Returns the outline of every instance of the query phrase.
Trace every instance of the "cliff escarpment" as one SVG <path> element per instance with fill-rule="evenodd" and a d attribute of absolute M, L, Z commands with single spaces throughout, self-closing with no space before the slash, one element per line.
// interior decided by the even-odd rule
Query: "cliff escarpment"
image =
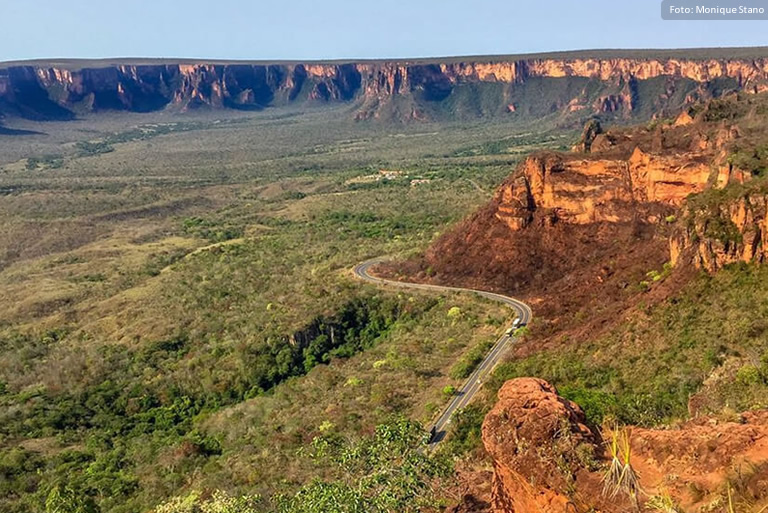
<path fill-rule="evenodd" d="M 604 271 L 605 262 L 614 262 L 613 267 L 630 268 L 641 263 L 648 269 L 657 268 L 669 259 L 667 239 L 659 231 L 683 204 L 689 195 L 725 185 L 742 176 L 727 166 L 728 145 L 739 137 L 737 129 L 723 123 L 696 123 L 685 125 L 661 125 L 651 128 L 620 130 L 598 134 L 591 143 L 591 152 L 538 152 L 527 157 L 498 189 L 489 203 L 458 226 L 441 237 L 428 249 L 420 266 L 423 273 L 439 280 L 518 293 L 534 285 L 537 292 L 563 288 L 558 282 L 571 274 L 570 286 L 574 286 L 572 272 L 590 281 L 612 271 Z"/>
<path fill-rule="evenodd" d="M 67 119 L 84 112 L 115 110 L 146 112 L 168 108 L 189 109 L 203 107 L 251 110 L 274 106 L 311 102 L 353 103 L 355 118 L 432 119 L 450 117 L 515 116 L 522 119 L 550 115 L 589 115 L 595 113 L 621 117 L 644 117 L 673 112 L 690 103 L 718 95 L 727 90 L 763 91 L 768 87 L 768 57 L 747 59 L 633 58 L 532 58 L 500 60 L 409 62 L 230 64 L 92 64 L 87 67 L 31 63 L 0 65 L 0 114 L 37 119 Z"/>
<path fill-rule="evenodd" d="M 754 191 L 768 161 L 762 129 L 751 125 L 761 123 L 766 95 L 733 95 L 684 112 L 676 120 L 605 132 L 593 126 L 586 128 L 583 141 L 571 152 L 537 152 L 526 158 L 498 189 L 488 204 L 433 243 L 420 262 L 405 264 L 406 274 L 421 274 L 422 278 L 520 294 L 533 285 L 538 293 L 559 286 L 553 285 L 565 277 L 592 273 L 603 281 L 606 268 L 632 266 L 646 258 L 646 271 L 669 261 L 676 264 L 684 259 L 712 271 L 731 261 L 761 259 L 768 250 L 765 195 Z M 746 191 L 734 202 L 727 202 L 741 186 Z"/>
<path fill-rule="evenodd" d="M 681 218 L 669 242 L 671 261 L 673 265 L 684 264 L 692 264 L 697 268 L 710 272 L 714 272 L 729 264 L 740 262 L 764 262 L 768 257 L 768 188 L 762 180 L 726 191 L 711 191 L 689 202 L 682 211 Z"/>

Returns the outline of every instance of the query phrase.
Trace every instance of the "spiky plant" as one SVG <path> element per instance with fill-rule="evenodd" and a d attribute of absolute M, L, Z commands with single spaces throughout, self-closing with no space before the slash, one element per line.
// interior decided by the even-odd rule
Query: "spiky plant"
<path fill-rule="evenodd" d="M 632 501 L 633 505 L 637 508 L 639 504 L 638 499 L 641 492 L 638 475 L 632 466 L 631 461 L 631 453 L 630 434 L 628 430 L 620 430 L 616 426 L 611 432 L 611 443 L 609 447 L 611 457 L 611 461 L 607 470 L 603 478 L 603 494 L 611 498 L 615 497 L 622 491 L 626 493 Z"/>
<path fill-rule="evenodd" d="M 630 497 L 634 505 L 638 507 L 638 501 L 641 490 L 639 482 L 639 477 L 637 473 L 631 465 L 631 453 L 630 434 L 628 430 L 623 430 L 621 434 L 621 449 L 623 465 L 622 466 L 622 474 L 621 487 Z"/>
<path fill-rule="evenodd" d="M 609 466 L 603 478 L 603 495 L 611 497 L 615 497 L 621 488 L 622 474 L 622 467 L 620 458 L 619 439 L 617 426 L 611 432 L 611 443 L 609 447 L 611 458 Z"/>

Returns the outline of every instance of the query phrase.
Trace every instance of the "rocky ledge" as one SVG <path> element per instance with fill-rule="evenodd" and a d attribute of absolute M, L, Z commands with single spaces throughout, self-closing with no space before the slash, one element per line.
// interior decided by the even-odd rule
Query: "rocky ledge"
<path fill-rule="evenodd" d="M 679 122 L 672 126 L 659 126 L 651 130 L 593 134 L 591 126 L 584 134 L 592 137 L 588 144 L 581 142 L 580 147 L 589 149 L 570 153 L 539 153 L 528 157 L 514 174 L 498 189 L 494 199 L 496 217 L 515 232 L 527 228 L 536 218 L 547 224 L 562 222 L 573 224 L 626 221 L 639 214 L 652 223 L 658 219 L 659 207 L 679 208 L 689 195 L 701 192 L 710 187 L 721 188 L 736 181 L 743 182 L 750 177 L 727 162 L 726 146 L 739 137 L 739 128 L 723 124 L 718 126 Z"/>
<path fill-rule="evenodd" d="M 768 186 L 760 178 L 766 148 L 756 143 L 763 135 L 747 131 L 729 119 L 732 109 L 752 108 L 752 115 L 757 115 L 757 108 L 748 100 L 729 100 L 719 100 L 699 109 L 694 117 L 687 109 L 673 122 L 657 123 L 644 127 L 604 131 L 594 121 L 587 125 L 581 142 L 570 152 L 538 152 L 527 157 L 499 188 L 485 207 L 436 241 L 425 254 L 426 264 L 439 273 L 483 277 L 469 266 L 473 260 L 486 261 L 500 272 L 513 276 L 516 268 L 537 269 L 531 262 L 522 262 L 520 254 L 534 250 L 543 258 L 556 247 L 556 238 L 566 232 L 590 233 L 589 242 L 582 248 L 572 239 L 573 251 L 562 250 L 547 261 L 547 268 L 565 262 L 577 249 L 585 254 L 598 247 L 597 231 L 611 231 L 613 239 L 637 240 L 635 235 L 619 234 L 618 227 L 631 227 L 634 234 L 651 229 L 654 239 L 666 238 L 671 265 L 688 264 L 713 272 L 732 262 L 761 262 L 768 257 Z M 526 283 L 521 277 L 515 276 L 514 283 Z M 585 262 L 578 262 L 567 269 L 576 269 Z M 505 286 L 497 280 L 491 286 Z"/>

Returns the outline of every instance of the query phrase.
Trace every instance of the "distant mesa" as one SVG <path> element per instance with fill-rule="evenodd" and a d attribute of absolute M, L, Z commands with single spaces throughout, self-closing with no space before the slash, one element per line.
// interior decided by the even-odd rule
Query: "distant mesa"
<path fill-rule="evenodd" d="M 353 119 L 412 121 L 510 116 L 520 120 L 556 116 L 583 120 L 587 115 L 600 114 L 605 117 L 649 119 L 654 116 L 675 114 L 688 104 L 735 90 L 758 92 L 768 89 L 768 49 L 726 49 L 707 51 L 594 51 L 528 56 L 456 58 L 430 60 L 292 63 L 256 63 L 234 62 L 199 63 L 158 61 L 126 62 L 21 62 L 0 64 L 0 115 L 42 120 L 66 120 L 88 112 L 115 111 L 149 112 L 167 109 L 182 111 L 204 108 L 215 109 L 254 110 L 289 105 L 351 103 L 354 107 Z M 705 52 L 717 57 L 702 57 Z"/>

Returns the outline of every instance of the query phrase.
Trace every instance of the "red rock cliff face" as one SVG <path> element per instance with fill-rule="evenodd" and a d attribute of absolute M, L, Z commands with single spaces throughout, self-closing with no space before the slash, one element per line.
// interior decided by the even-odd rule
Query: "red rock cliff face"
<path fill-rule="evenodd" d="M 576 158 L 572 155 L 542 154 L 531 156 L 522 164 L 520 173 L 500 187 L 494 199 L 496 206 L 495 216 L 513 231 L 521 230 L 532 222 L 536 213 L 545 218 L 548 223 L 563 222 L 573 224 L 584 224 L 600 222 L 618 222 L 631 220 L 632 216 L 642 212 L 636 206 L 652 204 L 675 207 L 679 206 L 689 194 L 700 192 L 706 188 L 712 174 L 710 163 L 695 152 L 673 156 L 648 153 L 637 147 L 628 158 L 604 157 Z M 654 220 L 653 208 L 645 212 L 645 220 Z"/>
<path fill-rule="evenodd" d="M 683 210 L 676 230 L 670 238 L 670 254 L 672 264 L 691 263 L 696 267 L 713 273 L 726 265 L 737 262 L 764 262 L 768 257 L 768 191 L 762 187 L 746 188 L 737 196 L 719 201 L 717 197 L 712 198 L 710 202 L 698 202 L 688 206 Z"/>
<path fill-rule="evenodd" d="M 35 66 L 10 66 L 0 70 L 0 113 L 46 118 L 64 118 L 78 111 L 113 109 L 148 111 L 173 106 L 188 108 L 203 106 L 252 109 L 298 101 L 344 101 L 361 100 L 363 106 L 358 117 L 376 117 L 384 104 L 399 97 L 406 97 L 418 102 L 441 102 L 453 94 L 456 88 L 469 83 L 502 83 L 511 87 L 503 94 L 509 96 L 532 79 L 582 79 L 602 81 L 612 90 L 592 98 L 585 88 L 570 97 L 557 98 L 547 109 L 582 110 L 601 112 L 631 111 L 635 108 L 633 83 L 666 76 L 671 82 L 660 97 L 661 104 L 675 106 L 674 92 L 684 80 L 705 86 L 715 79 L 729 78 L 735 88 L 753 91 L 762 90 L 768 82 L 768 58 L 751 60 L 621 59 L 584 59 L 531 59 L 496 62 L 455 62 L 428 64 L 401 62 L 326 64 L 194 64 L 120 65 L 81 69 Z M 499 96 L 499 112 L 520 114 L 527 111 Z M 708 95 L 705 87 L 689 94 L 686 100 Z M 416 106 L 409 115 L 416 117 L 430 109 Z"/>
<path fill-rule="evenodd" d="M 739 209 L 732 205 L 720 211 L 746 212 L 725 223 L 726 217 L 701 216 L 699 224 L 683 222 L 683 213 L 697 193 L 730 194 L 734 187 L 750 180 L 752 174 L 738 169 L 728 162 L 734 147 L 753 138 L 725 120 L 692 122 L 687 114 L 677 122 L 609 131 L 589 130 L 577 153 L 540 152 L 527 157 L 499 188 L 486 205 L 434 241 L 421 258 L 406 262 L 398 272 L 432 281 L 519 294 L 553 294 L 579 283 L 588 299 L 596 283 L 607 283 L 601 290 L 620 299 L 628 278 L 618 278 L 626 270 L 654 269 L 689 258 L 711 271 L 729 261 L 758 259 L 768 252 L 766 214 L 756 195 L 751 195 L 751 207 Z M 552 301 L 565 304 L 560 296 Z M 700 254 L 691 255 L 695 245 Z"/>
<path fill-rule="evenodd" d="M 582 143 L 574 153 L 539 153 L 528 157 L 519 168 L 497 191 L 491 204 L 496 218 L 514 231 L 522 230 L 531 224 L 536 216 L 549 225 L 555 223 L 584 224 L 604 222 L 615 223 L 640 219 L 647 222 L 656 222 L 660 214 L 681 208 L 689 196 L 711 188 L 719 189 L 731 183 L 742 183 L 750 178 L 728 163 L 726 146 L 740 136 L 739 128 L 723 125 L 715 126 L 702 124 L 694 125 L 685 121 L 686 116 L 681 116 L 681 121 L 672 126 L 660 127 L 653 130 L 636 129 L 627 133 L 591 134 L 589 144 Z M 582 153 L 587 145 L 592 153 Z"/>
<path fill-rule="evenodd" d="M 665 219 L 675 220 L 669 238 L 669 254 L 672 265 L 684 264 L 712 272 L 734 262 L 762 262 L 768 259 L 768 189 L 760 182 L 751 182 L 752 176 L 729 163 L 726 145 L 739 138 L 739 129 L 724 125 L 714 130 L 682 122 L 675 126 L 644 137 L 637 133 L 613 146 L 598 135 L 592 144 L 603 148 L 600 152 L 589 154 L 540 153 L 528 157 L 519 168 L 497 191 L 489 206 L 495 218 L 513 232 L 525 230 L 535 222 L 545 227 L 560 223 L 579 225 L 598 223 L 625 223 L 638 220 L 650 224 L 664 223 Z M 660 138 L 675 137 L 678 148 L 671 152 Z M 729 184 L 733 185 L 727 194 L 720 190 Z M 705 193 L 688 201 L 690 195 Z"/>

